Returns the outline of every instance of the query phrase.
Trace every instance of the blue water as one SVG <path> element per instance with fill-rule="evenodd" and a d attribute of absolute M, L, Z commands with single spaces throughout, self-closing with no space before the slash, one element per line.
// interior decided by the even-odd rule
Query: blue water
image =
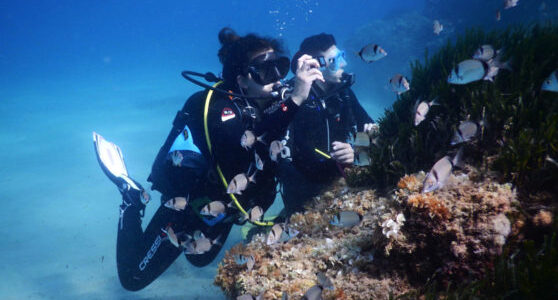
<path fill-rule="evenodd" d="M 169 299 L 220 299 L 225 298 L 212 283 L 218 263 L 224 252 L 208 267 L 196 269 L 180 258 L 159 278 L 145 289 L 132 293 L 121 288 L 116 273 L 115 251 L 119 193 L 100 170 L 93 151 L 91 132 L 96 131 L 121 146 L 131 175 L 144 184 L 156 153 L 167 135 L 172 119 L 187 97 L 200 88 L 186 82 L 179 74 L 184 69 L 219 72 L 217 32 L 224 26 L 230 26 L 242 35 L 251 32 L 281 38 L 292 55 L 304 37 L 321 32 L 334 33 L 340 47 L 348 51 L 349 71 L 355 72 L 357 80 L 354 90 L 369 114 L 377 119 L 396 97 L 387 87 L 388 80 L 396 73 L 409 75 L 409 61 L 423 57 L 424 49 L 435 50 L 467 27 L 478 26 L 489 29 L 556 18 L 557 1 L 546 1 L 546 9 L 540 9 L 541 1 L 520 1 L 518 7 L 502 13 L 502 22 L 495 22 L 494 14 L 503 1 L 426 1 L 410 0 L 388 1 L 357 0 L 299 1 L 294 0 L 240 1 L 12 1 L 0 0 L 0 7 L 0 212 L 0 299 Z M 354 53 L 369 42 L 378 43 L 388 51 L 388 57 L 374 64 L 364 64 Z M 439 37 L 432 34 L 432 22 L 438 18 L 446 27 Z M 237 227 L 229 237 L 225 248 L 229 248 L 240 239 Z M 147 209 L 144 226 L 156 209 L 155 200 Z M 277 211 L 282 205 L 278 202 L 272 209 Z"/>

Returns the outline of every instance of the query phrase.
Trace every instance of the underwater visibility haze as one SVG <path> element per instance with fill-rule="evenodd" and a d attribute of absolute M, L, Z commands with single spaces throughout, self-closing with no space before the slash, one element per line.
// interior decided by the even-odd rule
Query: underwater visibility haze
<path fill-rule="evenodd" d="M 557 295 L 557 248 L 551 234 L 556 232 L 558 157 L 558 0 L 411 0 L 389 1 L 364 0 L 164 1 L 0 1 L 0 200 L 0 234 L 1 238 L 0 299 L 226 299 L 249 293 L 280 300 L 284 293 L 296 300 L 318 283 L 325 299 L 385 299 L 392 295 L 421 295 L 449 291 L 459 283 L 472 284 L 457 288 L 465 297 L 500 296 L 505 290 L 509 297 L 536 296 L 552 298 Z M 243 246 L 240 226 L 235 226 L 217 258 L 206 267 L 196 268 L 180 256 L 161 276 L 141 291 L 129 292 L 120 285 L 116 265 L 116 237 L 121 196 L 99 168 L 90 133 L 97 132 L 121 148 L 129 173 L 146 188 L 151 166 L 172 125 L 176 113 L 190 95 L 202 89 L 181 77 L 182 70 L 220 74 L 218 31 L 227 25 L 241 35 L 252 33 L 281 39 L 291 58 L 305 37 L 323 32 L 333 34 L 346 55 L 347 71 L 355 74 L 356 81 L 352 88 L 367 113 L 380 125 L 375 137 L 357 147 L 364 166 L 354 167 L 304 212 L 296 214 L 289 221 L 301 236 L 271 247 L 262 234 Z M 516 263 L 526 272 L 508 282 L 487 279 L 512 274 L 506 255 L 523 252 L 529 261 Z M 144 228 L 159 204 L 159 192 L 150 192 L 154 200 L 148 204 L 142 224 Z M 284 206 L 279 195 L 266 215 L 276 214 Z M 249 253 L 250 272 L 234 258 Z"/>

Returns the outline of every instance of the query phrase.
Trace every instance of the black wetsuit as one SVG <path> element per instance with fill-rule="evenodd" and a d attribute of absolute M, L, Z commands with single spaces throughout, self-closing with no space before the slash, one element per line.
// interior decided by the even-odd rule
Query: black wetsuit
<path fill-rule="evenodd" d="M 314 84 L 307 101 L 302 104 L 297 114 L 289 127 L 287 146 L 291 149 L 292 163 L 281 161 L 279 178 L 283 187 L 282 195 L 287 215 L 302 210 L 305 203 L 316 195 L 334 179 L 341 176 L 340 167 L 334 160 L 325 158 L 314 150 L 317 149 L 328 154 L 332 152 L 331 145 L 333 141 L 347 142 L 350 136 L 357 131 L 362 131 L 365 123 L 374 123 L 372 119 L 361 106 L 352 90 L 348 87 L 331 94 L 327 95 Z"/>
<path fill-rule="evenodd" d="M 228 183 L 236 174 L 249 172 L 251 176 L 256 169 L 254 162 L 254 150 L 258 153 L 264 164 L 263 170 L 257 172 L 255 176 L 256 183 L 249 183 L 248 188 L 236 197 L 246 211 L 257 204 L 265 210 L 273 203 L 276 193 L 276 163 L 271 161 L 269 153 L 270 142 L 281 138 L 299 107 L 289 98 L 264 111 L 257 109 L 255 103 L 214 92 L 207 119 L 212 148 L 211 154 L 206 142 L 203 124 L 203 110 L 207 91 L 195 93 L 189 98 L 175 120 L 175 125 L 185 116 L 195 144 L 209 163 L 207 169 L 175 167 L 170 160 L 164 158 L 167 154 L 169 144 L 183 131 L 180 126 L 174 126 L 154 165 L 149 181 L 154 183 L 152 187 L 162 192 L 162 204 L 172 197 L 190 195 L 190 202 L 205 196 L 211 201 L 218 200 L 229 203 L 230 199 L 222 182 L 217 179 L 213 162 L 217 162 Z M 200 267 L 209 264 L 219 252 L 227 237 L 233 224 L 230 218 L 211 226 L 205 223 L 189 204 L 185 211 L 176 211 L 161 205 L 143 233 L 141 226 L 140 209 L 134 206 L 124 207 L 118 229 L 117 252 L 117 264 L 119 277 L 123 287 L 129 290 L 140 290 L 158 277 L 184 251 L 172 245 L 161 229 L 170 224 L 175 232 L 184 232 L 191 235 L 197 230 L 201 231 L 207 238 L 218 241 L 208 252 L 198 255 L 186 254 L 186 258 L 194 265 Z M 246 149 L 241 146 L 241 138 L 246 130 L 251 130 L 258 136 L 264 136 L 252 148 Z M 160 164 L 162 158 L 164 163 Z"/>

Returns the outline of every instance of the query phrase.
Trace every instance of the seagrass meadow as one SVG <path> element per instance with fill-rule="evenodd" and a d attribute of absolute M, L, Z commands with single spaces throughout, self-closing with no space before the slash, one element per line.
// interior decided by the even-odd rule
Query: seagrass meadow
<path fill-rule="evenodd" d="M 486 126 L 479 140 L 466 146 L 466 160 L 475 162 L 480 165 L 484 163 L 487 169 L 499 172 L 505 181 L 510 181 L 522 191 L 550 191 L 557 194 L 558 168 L 544 159 L 548 157 L 554 158 L 558 157 L 558 94 L 539 90 L 542 84 L 549 74 L 558 68 L 558 25 L 548 24 L 529 27 L 514 27 L 504 31 L 485 32 L 480 29 L 470 29 L 453 43 L 449 42 L 432 56 L 425 52 L 424 61 L 416 61 L 411 64 L 412 73 L 411 90 L 400 97 L 379 121 L 380 127 L 380 138 L 376 146 L 371 148 L 372 166 L 349 182 L 359 185 L 393 186 L 403 175 L 422 170 L 428 170 L 435 160 L 456 149 L 449 144 L 459 122 L 464 120 L 485 121 Z M 479 81 L 464 85 L 454 85 L 447 83 L 448 76 L 458 62 L 471 58 L 478 46 L 490 43 L 496 49 L 502 49 L 504 62 L 509 60 L 511 71 L 501 70 L 494 82 Z M 437 105 L 433 106 L 427 118 L 416 128 L 413 123 L 413 109 L 417 99 L 428 100 L 436 99 Z"/>
<path fill-rule="evenodd" d="M 558 93 L 540 90 L 542 83 L 558 66 L 558 25 L 549 24 L 513 27 L 503 31 L 486 32 L 480 29 L 471 29 L 433 54 L 425 53 L 424 59 L 411 64 L 412 73 L 410 90 L 400 96 L 379 120 L 379 136 L 370 147 L 371 166 L 355 167 L 347 171 L 347 177 L 335 183 L 307 206 L 306 211 L 290 217 L 289 224 L 300 232 L 299 236 L 281 244 L 266 245 L 264 235 L 257 235 L 249 243 L 236 246 L 228 252 L 219 267 L 215 282 L 230 298 L 246 293 L 263 294 L 265 299 L 281 299 L 284 294 L 296 300 L 317 283 L 316 272 L 322 272 L 332 279 L 335 288 L 323 291 L 323 299 L 480 299 L 557 299 L 558 292 L 558 248 L 556 244 L 558 193 L 558 165 L 554 162 L 558 157 Z M 482 130 L 476 138 L 463 145 L 463 163 L 453 173 L 444 187 L 434 192 L 421 193 L 425 174 L 438 159 L 458 152 L 450 143 L 458 125 L 464 120 L 483 121 Z M 500 70 L 494 81 L 479 81 L 463 85 L 450 85 L 446 79 L 459 62 L 471 58 L 478 47 L 486 44 L 501 50 L 502 61 L 508 61 L 510 68 Z M 339 228 L 328 223 L 334 215 L 345 210 L 356 211 L 364 217 L 361 224 L 351 228 Z M 421 124 L 414 126 L 414 109 L 418 99 L 437 102 Z M 256 263 L 250 271 L 235 262 L 234 254 L 254 255 Z"/>

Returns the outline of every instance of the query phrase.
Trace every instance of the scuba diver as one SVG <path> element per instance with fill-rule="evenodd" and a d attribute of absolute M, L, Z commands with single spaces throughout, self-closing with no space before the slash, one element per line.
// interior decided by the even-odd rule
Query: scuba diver
<path fill-rule="evenodd" d="M 300 48 L 293 58 L 309 55 L 318 59 L 321 63 L 321 69 L 325 82 L 317 81 L 313 83 L 308 100 L 300 107 L 299 111 L 290 125 L 285 139 L 291 153 L 291 162 L 284 160 L 280 163 L 279 179 L 282 184 L 282 195 L 285 208 L 280 214 L 288 216 L 295 212 L 302 211 L 305 204 L 336 179 L 343 175 L 343 168 L 352 165 L 355 161 L 355 153 L 351 144 L 357 131 L 371 132 L 374 122 L 362 107 L 350 87 L 354 82 L 353 75 L 345 73 L 344 69 L 347 64 L 344 51 L 338 49 L 334 36 L 330 34 L 322 33 L 307 38 L 301 43 Z M 292 65 L 292 72 L 296 71 L 296 65 Z"/>
<path fill-rule="evenodd" d="M 307 99 L 313 81 L 324 81 L 317 61 L 308 55 L 300 56 L 296 62 L 296 76 L 291 87 L 280 82 L 288 73 L 290 60 L 284 56 L 280 42 L 252 34 L 240 37 L 231 28 L 223 28 L 218 35 L 222 46 L 217 55 L 223 66 L 221 79 L 210 73 L 203 74 L 187 71 L 182 73 L 185 78 L 206 88 L 190 97 L 174 119 L 171 131 L 156 157 L 148 181 L 152 183 L 152 189 L 161 192 L 161 204 L 144 232 L 141 226 L 142 216 L 150 195 L 138 183 L 129 177 L 119 147 L 94 134 L 97 155 L 102 169 L 117 186 L 122 194 L 117 242 L 117 266 L 120 282 L 125 289 L 133 291 L 142 289 L 164 272 L 182 252 L 194 266 L 201 267 L 207 265 L 216 257 L 227 238 L 233 224 L 242 224 L 247 221 L 257 225 L 270 226 L 274 223 L 261 219 L 276 197 L 276 173 L 278 156 L 284 156 L 281 139 L 299 107 Z M 196 80 L 191 76 L 202 76 L 207 81 L 220 81 L 212 86 Z"/>

